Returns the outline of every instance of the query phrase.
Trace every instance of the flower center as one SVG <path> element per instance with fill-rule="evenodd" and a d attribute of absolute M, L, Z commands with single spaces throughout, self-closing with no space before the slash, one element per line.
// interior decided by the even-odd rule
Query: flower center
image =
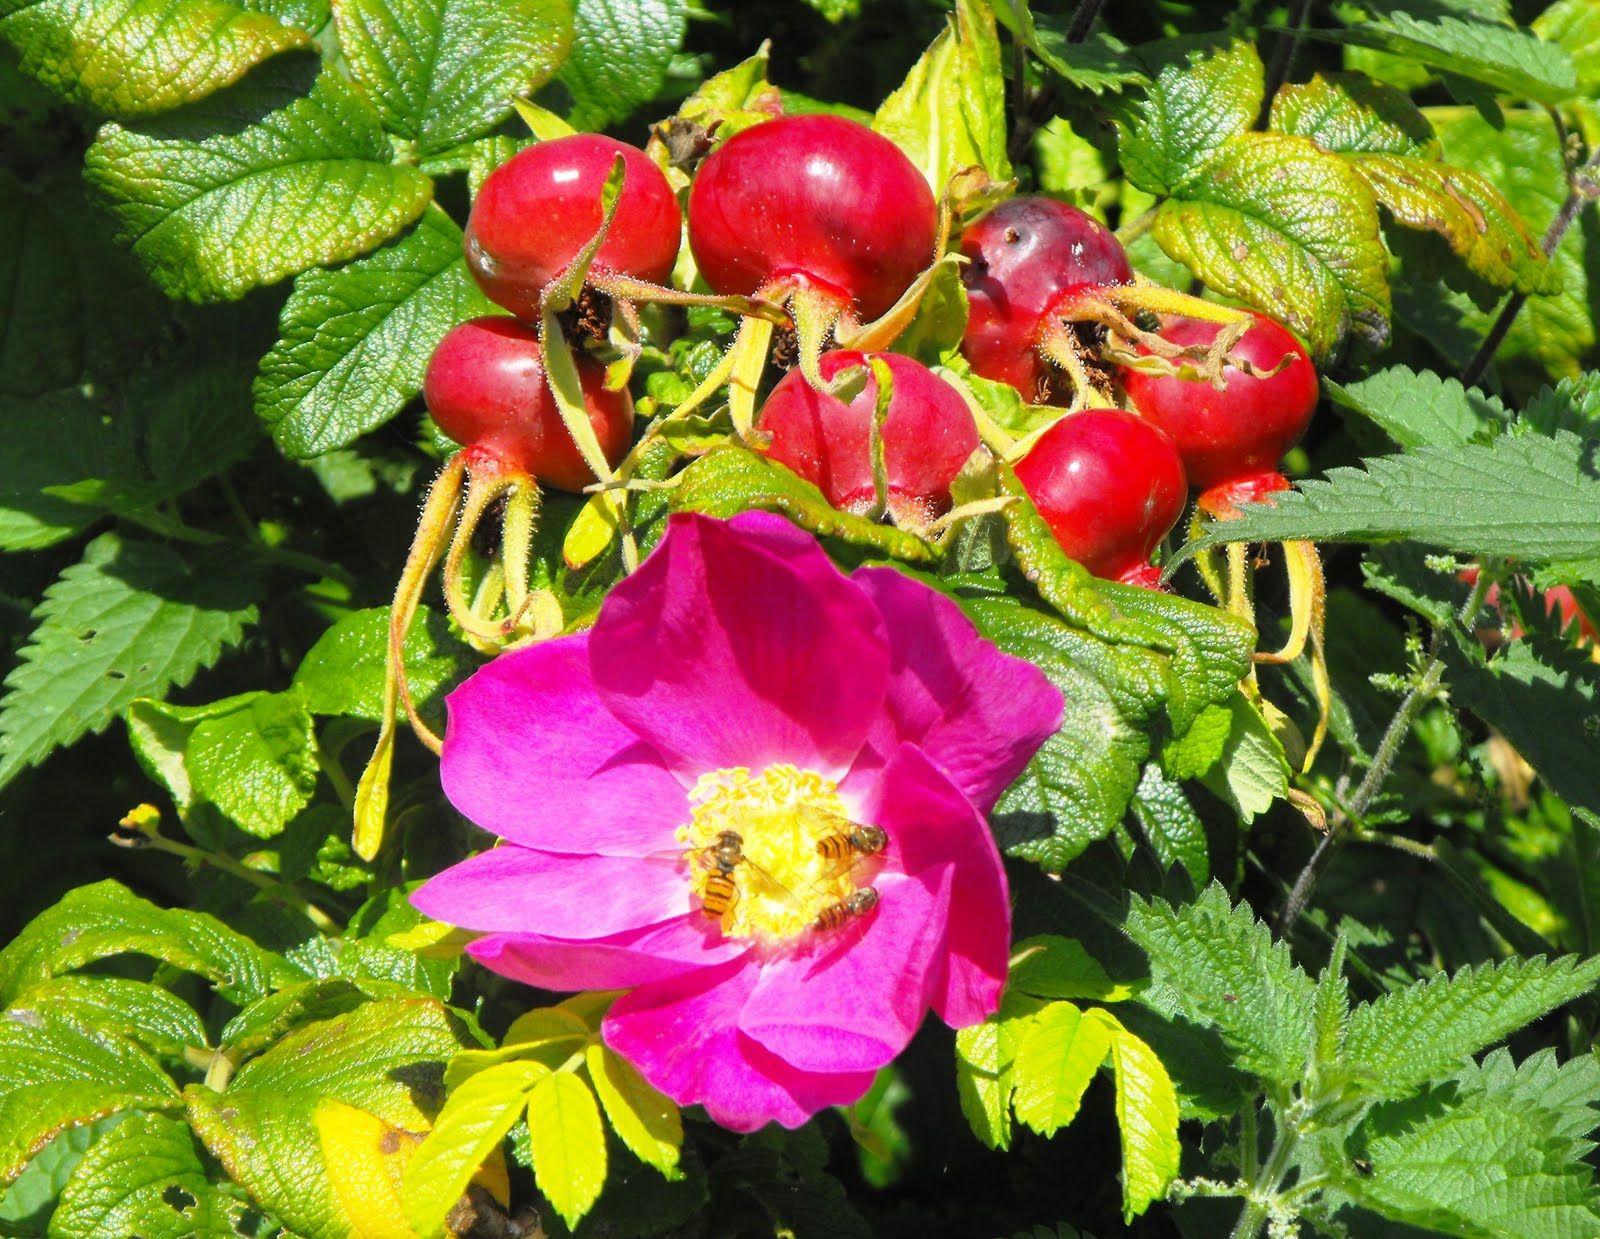
<path fill-rule="evenodd" d="M 868 883 L 887 839 L 880 828 L 851 822 L 833 780 L 786 763 L 771 765 L 755 775 L 746 767 L 723 768 L 701 776 L 690 793 L 692 820 L 678 828 L 676 836 L 685 846 L 692 894 L 728 937 L 754 938 L 768 946 L 794 941 L 812 930 L 831 931 L 873 911 L 878 897 Z"/>

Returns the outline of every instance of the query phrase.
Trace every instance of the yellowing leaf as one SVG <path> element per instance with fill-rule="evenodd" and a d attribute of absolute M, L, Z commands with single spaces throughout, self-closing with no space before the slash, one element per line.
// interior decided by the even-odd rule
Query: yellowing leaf
<path fill-rule="evenodd" d="M 1010 1105 L 1015 1079 L 1013 1068 L 1015 1046 L 1008 1022 L 991 1020 L 959 1030 L 956 1035 L 957 1083 L 960 1106 L 975 1136 L 990 1149 L 1007 1149 L 1011 1138 Z"/>
<path fill-rule="evenodd" d="M 596 1040 L 586 1047 L 586 1060 L 590 1079 L 614 1130 L 631 1152 L 646 1164 L 654 1167 L 670 1180 L 682 1178 L 678 1165 L 683 1136 L 682 1120 L 677 1105 L 650 1085 L 633 1066 Z"/>
<path fill-rule="evenodd" d="M 335 1203 L 349 1226 L 353 1239 L 399 1239 L 416 1234 L 405 1219 L 400 1192 L 406 1168 L 423 1135 L 393 1126 L 362 1110 L 329 1098 L 316 1108 L 314 1120 Z"/>
<path fill-rule="evenodd" d="M 1102 1022 L 1088 1018 L 1069 1002 L 1055 1002 L 1020 1023 L 1015 1064 L 1016 1087 L 1013 1106 L 1018 1120 L 1047 1137 L 1073 1121 L 1084 1093 L 1105 1058 L 1112 1037 Z"/>
<path fill-rule="evenodd" d="M 536 1184 L 569 1228 L 587 1213 L 598 1197 L 607 1173 L 607 1156 L 604 1132 L 596 1100 L 588 1085 L 570 1072 L 548 1074 L 536 1085 L 528 1099 L 528 1121 Z"/>

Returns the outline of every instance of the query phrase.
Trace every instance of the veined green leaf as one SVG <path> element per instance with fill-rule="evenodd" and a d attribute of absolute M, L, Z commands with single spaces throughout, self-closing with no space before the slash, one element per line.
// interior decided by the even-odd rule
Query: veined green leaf
<path fill-rule="evenodd" d="M 306 655 L 295 674 L 295 687 L 309 709 L 318 714 L 342 715 L 374 722 L 380 721 L 387 648 L 389 609 L 385 607 L 352 612 L 328 629 Z M 419 708 L 426 708 L 440 690 L 466 669 L 444 616 L 423 606 L 413 620 L 403 648 L 408 683 Z"/>
<path fill-rule="evenodd" d="M 1151 762 L 1146 765 L 1135 793 L 1131 807 L 1160 865 L 1165 869 L 1181 866 L 1197 889 L 1205 885 L 1210 876 L 1210 859 L 1204 826 L 1180 785 L 1165 774 L 1159 763 Z"/>
<path fill-rule="evenodd" d="M 310 800 L 317 783 L 319 768 L 311 717 L 296 694 L 256 692 L 212 704 L 195 722 L 184 746 L 183 759 L 192 794 L 212 804 L 247 832 L 263 838 L 278 834 Z M 144 702 L 145 712 L 161 713 L 181 725 L 188 709 Z"/>
<path fill-rule="evenodd" d="M 1008 991 L 1046 999 L 1086 999 L 1105 1002 L 1121 1001 L 1133 995 L 1133 988 L 1112 981 L 1101 966 L 1077 940 L 1054 935 L 1038 935 L 1017 943 L 1013 951 L 1013 963 L 1007 983 Z"/>
<path fill-rule="evenodd" d="M 1588 0 L 1557 0 L 1532 20 L 1532 32 L 1541 39 L 1566 51 L 1573 61 L 1579 93 L 1590 98 L 1600 92 L 1600 11 Z"/>
<path fill-rule="evenodd" d="M 1127 178 L 1141 188 L 1158 195 L 1175 195 L 1198 179 L 1232 139 L 1248 131 L 1254 124 L 1264 90 L 1264 67 L 1253 45 L 1238 41 L 1227 48 L 1202 57 L 1192 55 L 1187 65 L 1175 63 L 1164 68 L 1147 92 L 1145 99 L 1120 119 L 1121 139 L 1119 153 Z"/>
<path fill-rule="evenodd" d="M 956 1032 L 956 1081 L 961 1109 L 977 1139 L 991 1149 L 1007 1149 L 1011 1139 L 1011 1101 L 1015 1085 L 1015 1042 L 1008 1021 L 992 1019 Z"/>
<path fill-rule="evenodd" d="M 427 361 L 443 336 L 460 321 L 497 311 L 469 276 L 462 259 L 462 230 L 438 206 L 429 206 L 415 226 L 400 238 L 365 257 L 336 269 L 302 272 L 280 318 L 281 338 L 262 359 L 254 390 L 256 409 L 280 448 L 292 458 L 307 459 L 352 442 L 391 419 L 420 392 Z"/>
<path fill-rule="evenodd" d="M 50 1223 L 50 1234 L 58 1239 L 93 1239 L 113 1235 L 137 1235 L 144 1239 L 187 1239 L 243 1233 L 247 1205 L 212 1182 L 202 1163 L 194 1137 L 185 1123 L 159 1114 L 135 1114 L 104 1135 L 86 1153 L 62 1193 Z"/>
<path fill-rule="evenodd" d="M 378 110 L 388 131 L 418 142 L 423 153 L 433 153 L 483 135 L 511 113 L 513 97 L 530 93 L 554 75 L 572 41 L 572 0 L 364 0 L 336 0 L 333 10 L 341 48 L 358 86 Z"/>
<path fill-rule="evenodd" d="M 1177 1132 L 1179 1112 L 1175 1087 L 1161 1061 L 1150 1046 L 1122 1026 L 1110 1013 L 1097 1009 L 1085 1013 L 1085 1022 L 1092 1022 L 1108 1030 L 1109 1052 L 1117 1089 L 1116 1109 L 1123 1156 L 1123 1210 L 1125 1223 L 1144 1212 L 1151 1203 L 1162 1198 L 1171 1182 L 1178 1176 L 1181 1150 Z"/>
<path fill-rule="evenodd" d="M 1030 52 L 1073 87 L 1099 95 L 1146 83 L 1148 79 L 1136 59 L 1121 42 L 1100 30 L 1092 31 L 1086 39 L 1074 42 L 1068 40 L 1064 21 L 1053 15 L 1034 15 L 1028 0 L 994 0 L 992 7 L 997 18 Z"/>
<path fill-rule="evenodd" d="M 604 1131 L 594 1094 L 582 1079 L 565 1071 L 545 1075 L 533 1088 L 528 1097 L 528 1124 L 536 1184 L 570 1228 L 590 1209 L 598 1197 L 606 1176 L 607 1156 Z"/>
<path fill-rule="evenodd" d="M 1229 703 L 1232 721 L 1229 737 L 1218 763 L 1201 777 L 1204 785 L 1232 805 L 1244 821 L 1251 821 L 1287 793 L 1290 769 L 1282 744 L 1266 723 L 1257 707 L 1239 693 Z"/>
<path fill-rule="evenodd" d="M 64 571 L 34 613 L 36 626 L 6 682 L 7 693 L 0 705 L 0 787 L 62 745 L 99 730 L 134 699 L 186 683 L 198 668 L 214 662 L 224 647 L 239 640 L 246 624 L 255 621 L 254 603 L 260 584 L 249 563 L 225 548 L 202 547 L 185 556 L 161 544 L 129 541 L 107 532 L 88 545 L 80 562 Z"/>
<path fill-rule="evenodd" d="M 1005 88 L 993 11 L 973 0 L 961 0 L 948 24 L 913 67 L 902 85 L 884 101 L 873 119 L 873 128 L 898 144 L 923 173 L 936 195 L 942 193 L 952 174 L 963 167 L 978 165 L 994 180 L 1006 181 L 1012 173 L 1006 151 Z"/>
<path fill-rule="evenodd" d="M 431 181 L 417 169 L 397 164 L 376 112 L 341 77 L 324 71 L 307 92 L 292 74 L 255 75 L 225 94 L 176 116 L 131 127 L 106 125 L 86 156 L 86 176 L 105 198 L 119 225 L 119 234 L 168 295 L 198 301 L 230 299 L 313 266 L 349 259 L 385 240 L 421 214 L 431 196 Z"/>
<path fill-rule="evenodd" d="M 403 1194 L 406 1216 L 417 1235 L 439 1234 L 447 1215 L 484 1161 L 492 1154 L 525 1111 L 530 1091 L 551 1072 L 545 1065 L 524 1060 L 499 1063 L 473 1075 L 452 1091 L 433 1127 L 407 1166 Z"/>
<path fill-rule="evenodd" d="M 269 1047 L 293 1029 L 305 1023 L 329 1018 L 353 1010 L 368 1001 L 369 996 L 350 980 L 339 977 L 311 979 L 287 986 L 250 1003 L 223 1027 L 218 1042 L 236 1063 Z"/>
<path fill-rule="evenodd" d="M 225 0 L 0 0 L 0 37 L 18 48 L 22 70 L 71 101 L 107 115 L 130 117 L 162 111 L 201 98 L 238 79 L 257 62 L 285 50 L 311 46 L 309 34 L 288 27 L 267 13 Z"/>
<path fill-rule="evenodd" d="M 557 78 L 573 96 L 573 108 L 568 120 L 579 130 L 598 129 L 628 116 L 632 111 L 655 96 L 663 84 L 670 61 L 680 47 L 687 31 L 687 0 L 576 0 L 571 51 Z"/>
<path fill-rule="evenodd" d="M 158 907 L 109 880 L 76 888 L 32 921 L 0 951 L 0 1000 L 10 1003 L 33 985 L 114 955 L 141 954 L 208 979 L 229 1000 L 243 1004 L 305 976 L 281 957 L 262 948 L 207 913 Z"/>
<path fill-rule="evenodd" d="M 1475 388 L 1466 390 L 1458 380 L 1426 370 L 1415 372 L 1404 366 L 1393 366 L 1346 385 L 1324 380 L 1334 404 L 1357 412 L 1381 427 L 1402 448 L 1455 446 L 1502 427 L 1511 416 L 1498 399 Z"/>
<path fill-rule="evenodd" d="M 25 1018 L 21 1012 L 41 1011 L 74 1025 L 87 1034 L 128 1038 L 154 1053 L 169 1057 L 182 1057 L 186 1048 L 202 1048 L 208 1045 L 208 1036 L 199 1016 L 190 1005 L 160 985 L 116 977 L 66 975 L 40 980 L 22 989 L 7 1005 L 10 1018 Z"/>
<path fill-rule="evenodd" d="M 682 1179 L 679 1161 L 683 1137 L 682 1119 L 677 1105 L 649 1084 L 632 1065 L 596 1039 L 584 1049 L 590 1080 L 612 1127 L 627 1148 L 644 1163 L 653 1167 L 669 1179 Z"/>
<path fill-rule="evenodd" d="M 1463 554 L 1509 555 L 1528 560 L 1576 560 L 1600 557 L 1600 479 L 1592 469 L 1590 447 L 1575 435 L 1502 436 L 1486 446 L 1470 443 L 1448 448 L 1421 447 L 1407 453 L 1363 461 L 1363 469 L 1337 468 L 1323 480 L 1300 481 L 1298 490 L 1277 495 L 1273 505 L 1247 505 L 1238 519 L 1216 523 L 1206 535 L 1187 544 L 1176 557 L 1179 562 L 1205 547 L 1231 542 L 1294 540 L 1378 542 L 1411 539 Z"/>
<path fill-rule="evenodd" d="M 1083 1095 L 1111 1047 L 1111 1034 L 1103 1022 L 1090 1018 L 1069 1002 L 1054 1002 L 1018 1023 L 1013 1104 L 1017 1119 L 1042 1135 L 1049 1136 L 1075 1119 Z"/>

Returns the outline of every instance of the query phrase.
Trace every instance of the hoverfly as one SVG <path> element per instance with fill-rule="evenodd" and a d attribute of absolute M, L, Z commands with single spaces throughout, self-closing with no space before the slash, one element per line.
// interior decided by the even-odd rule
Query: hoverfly
<path fill-rule="evenodd" d="M 769 872 L 744 854 L 742 836 L 734 830 L 724 830 L 717 835 L 711 844 L 699 849 L 690 849 L 689 855 L 699 853 L 709 857 L 714 868 L 706 875 L 702 897 L 702 909 L 708 917 L 719 919 L 735 907 L 741 895 L 741 890 L 734 877 L 734 870 L 742 865 L 747 867 L 763 881 L 791 902 L 797 902 L 791 892 Z"/>
<path fill-rule="evenodd" d="M 822 909 L 814 923 L 814 928 L 820 931 L 827 932 L 837 929 L 856 919 L 866 915 L 875 909 L 879 901 L 879 895 L 875 888 L 869 886 L 856 891 L 842 900 Z"/>

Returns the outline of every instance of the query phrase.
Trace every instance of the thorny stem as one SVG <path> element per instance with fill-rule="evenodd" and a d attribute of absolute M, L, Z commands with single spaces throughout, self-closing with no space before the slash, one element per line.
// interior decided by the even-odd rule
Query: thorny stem
<path fill-rule="evenodd" d="M 1568 173 L 1569 193 L 1544 235 L 1541 246 L 1546 258 L 1550 257 L 1585 206 L 1600 197 L 1600 182 L 1590 178 L 1600 171 L 1600 148 L 1596 148 L 1586 163 Z M 1480 347 L 1461 372 L 1460 380 L 1465 387 L 1474 386 L 1483 375 L 1527 300 L 1527 294 L 1516 292 L 1508 298 Z"/>
<path fill-rule="evenodd" d="M 1270 117 L 1271 107 L 1277 93 L 1285 83 L 1294 56 L 1302 37 L 1302 29 L 1309 14 L 1312 0 L 1293 0 L 1287 18 L 1288 30 L 1280 36 L 1275 46 L 1272 60 L 1266 72 L 1264 93 L 1260 111 L 1254 129 L 1265 130 Z"/>
<path fill-rule="evenodd" d="M 1349 837 L 1385 783 L 1414 720 L 1437 693 L 1443 677 L 1443 653 L 1447 625 L 1439 625 L 1432 634 L 1425 666 L 1419 678 L 1402 700 L 1383 735 L 1365 776 L 1352 794 L 1330 820 L 1329 827 L 1292 887 L 1279 921 L 1279 935 L 1286 936 L 1300 917 L 1328 860 Z M 1455 619 L 1464 626 L 1470 623 L 1480 609 L 1493 576 L 1481 570 L 1470 594 Z"/>

